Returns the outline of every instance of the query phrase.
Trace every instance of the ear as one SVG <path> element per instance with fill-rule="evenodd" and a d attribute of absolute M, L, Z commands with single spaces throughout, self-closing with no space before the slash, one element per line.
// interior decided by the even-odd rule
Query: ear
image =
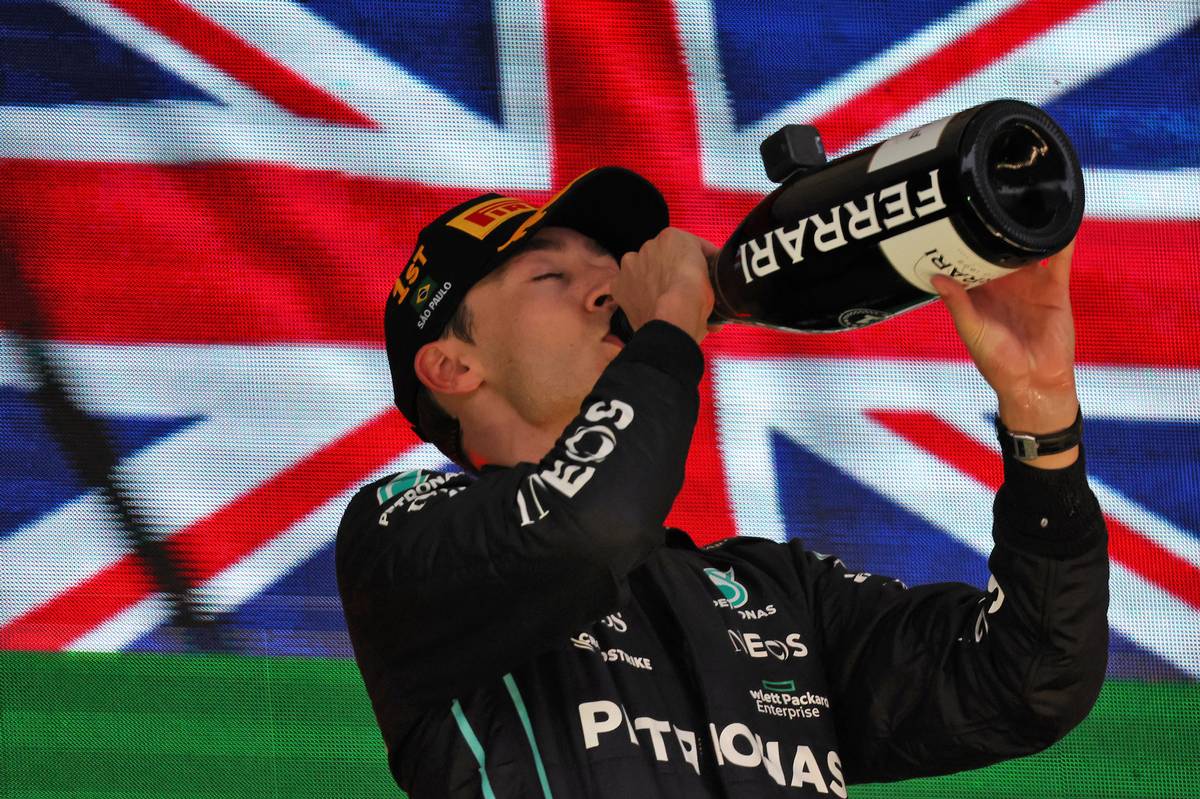
<path fill-rule="evenodd" d="M 420 382 L 433 392 L 455 395 L 467 394 L 476 389 L 482 382 L 482 372 L 475 360 L 456 339 L 450 338 L 427 343 L 418 350 L 414 362 L 414 370 Z"/>

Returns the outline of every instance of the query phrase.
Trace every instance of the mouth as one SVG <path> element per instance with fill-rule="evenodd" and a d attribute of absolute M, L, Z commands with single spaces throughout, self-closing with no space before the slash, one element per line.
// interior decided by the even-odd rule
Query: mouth
<path fill-rule="evenodd" d="M 603 340 L 622 348 L 630 339 L 634 331 L 624 313 L 617 307 L 609 319 L 609 331 Z"/>

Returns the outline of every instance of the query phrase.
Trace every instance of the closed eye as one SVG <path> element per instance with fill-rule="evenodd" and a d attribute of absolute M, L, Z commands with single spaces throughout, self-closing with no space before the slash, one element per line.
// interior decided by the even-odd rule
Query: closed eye
<path fill-rule="evenodd" d="M 533 278 L 533 281 L 540 281 L 549 278 L 563 278 L 565 273 L 559 272 L 553 272 L 551 273 L 545 273 L 537 276 Z"/>

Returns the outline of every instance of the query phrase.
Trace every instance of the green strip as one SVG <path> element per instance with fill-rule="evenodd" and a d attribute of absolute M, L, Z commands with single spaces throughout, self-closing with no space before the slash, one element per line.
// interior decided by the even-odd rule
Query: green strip
<path fill-rule="evenodd" d="M 495 795 L 490 784 L 486 771 L 485 754 L 483 749 L 468 722 L 457 699 L 453 699 L 452 712 L 458 725 L 461 734 L 478 762 L 481 781 L 481 786 L 485 799 L 495 799 Z"/>
<path fill-rule="evenodd" d="M 850 799 L 983 799 L 987 797 L 1012 797 L 1024 799 L 1047 797 L 1089 797 L 1095 799 L 1124 799 L 1128 797 L 1200 797 L 1200 739 L 1195 732 L 1200 726 L 1200 684 L 1171 682 L 1150 683 L 1107 680 L 1095 707 L 1087 718 L 1066 737 L 1043 752 L 980 769 L 943 777 L 910 780 L 899 783 L 851 786 Z"/>
<path fill-rule="evenodd" d="M 330 797 L 403 797 L 387 768 L 386 749 L 354 661 L 322 658 L 83 653 L 39 653 L 0 651 L 0 797 L 7 799 L 126 799 L 262 798 L 323 799 Z"/>
<path fill-rule="evenodd" d="M 513 701 L 530 744 L 543 793 L 545 799 L 552 799 L 552 794 L 548 784 L 548 780 L 525 705 L 514 679 L 510 673 L 504 675 L 503 680 Z"/>
<path fill-rule="evenodd" d="M 385 749 L 354 661 L 338 659 L 144 654 L 34 653 L 0 651 L 0 797 L 7 799 L 181 799 L 229 797 L 252 799 L 402 796 L 388 772 Z M 922 797 L 954 799 L 1084 797 L 1200 797 L 1200 686 L 1195 683 L 1108 681 L 1092 714 L 1063 740 L 1043 753 L 964 774 L 883 785 L 851 785 L 850 799 Z"/>

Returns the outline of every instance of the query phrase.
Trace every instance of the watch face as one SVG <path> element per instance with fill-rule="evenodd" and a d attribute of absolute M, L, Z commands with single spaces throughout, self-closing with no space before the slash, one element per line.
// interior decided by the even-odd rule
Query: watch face
<path fill-rule="evenodd" d="M 1039 452 L 1038 440 L 1033 436 L 1021 434 L 1013 435 L 1010 434 L 1010 439 L 1012 443 L 1014 457 L 1022 461 L 1032 460 L 1038 456 Z"/>

